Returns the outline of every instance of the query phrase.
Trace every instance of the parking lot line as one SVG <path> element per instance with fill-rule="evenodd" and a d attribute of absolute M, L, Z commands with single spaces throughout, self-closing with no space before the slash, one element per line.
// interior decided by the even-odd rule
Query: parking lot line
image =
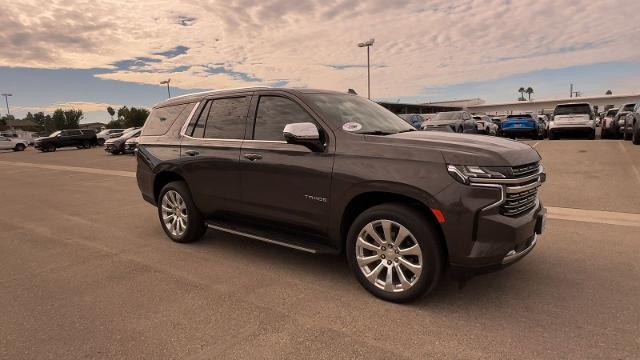
<path fill-rule="evenodd" d="M 594 223 L 627 226 L 640 227 L 640 214 L 626 213 L 595 210 L 589 210 L 558 207 L 546 207 L 547 211 L 547 215 L 549 219 L 554 219 L 576 221 Z"/>
<path fill-rule="evenodd" d="M 69 171 L 87 173 L 91 174 L 110 175 L 136 178 L 136 173 L 131 171 L 127 171 L 111 170 L 91 168 L 81 167 L 66 166 L 56 165 L 40 164 L 21 162 L 0 161 L 0 165 L 17 166 L 45 169 L 54 170 Z"/>
<path fill-rule="evenodd" d="M 618 142 L 618 143 L 622 149 L 622 150 L 629 161 L 629 163 L 634 172 L 634 174 L 639 183 L 640 183 L 640 172 L 634 164 L 625 147 L 621 141 Z"/>

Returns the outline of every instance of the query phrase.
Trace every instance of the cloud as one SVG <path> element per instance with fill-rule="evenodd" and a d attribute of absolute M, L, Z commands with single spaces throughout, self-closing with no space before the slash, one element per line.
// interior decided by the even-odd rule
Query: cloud
<path fill-rule="evenodd" d="M 115 109 L 119 108 L 123 105 L 102 103 L 88 102 L 64 102 L 62 103 L 58 103 L 42 106 L 12 106 L 12 110 L 15 110 L 25 112 L 33 112 L 31 113 L 40 112 L 51 113 L 58 109 L 68 110 L 71 109 L 79 109 L 85 112 L 106 112 L 107 107 L 111 106 Z"/>
<path fill-rule="evenodd" d="M 612 11 L 611 3 L 603 1 L 548 0 L 528 1 L 490 0 L 435 0 L 427 2 L 418 0 L 370 0 L 365 2 L 353 0 L 234 0 L 216 1 L 186 0 L 178 3 L 170 0 L 141 1 L 117 0 L 81 3 L 59 0 L 26 0 L 4 4 L 0 25 L 0 65 L 46 68 L 99 68 L 107 70 L 96 76 L 105 79 L 154 84 L 171 76 L 173 86 L 184 88 L 219 88 L 265 84 L 323 88 L 345 91 L 350 88 L 366 90 L 366 53 L 355 44 L 373 37 L 377 40 L 371 51 L 373 97 L 423 95 L 426 89 L 474 81 L 485 81 L 533 71 L 599 63 L 640 60 L 640 36 L 635 24 L 624 15 L 640 13 L 640 3 L 636 0 L 617 0 L 615 8 L 626 11 Z"/>

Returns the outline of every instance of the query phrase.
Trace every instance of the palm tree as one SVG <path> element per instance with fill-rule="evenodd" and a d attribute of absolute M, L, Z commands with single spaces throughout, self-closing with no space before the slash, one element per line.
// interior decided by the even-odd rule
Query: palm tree
<path fill-rule="evenodd" d="M 110 105 L 108 108 L 107 106 L 107 111 L 111 117 L 112 122 L 113 120 L 113 116 L 115 115 L 115 111 Z"/>
<path fill-rule="evenodd" d="M 525 91 L 528 95 L 528 100 L 531 101 L 531 94 L 535 93 L 534 92 L 534 89 L 532 87 L 528 87 Z"/>
<path fill-rule="evenodd" d="M 526 100 L 524 98 L 524 96 L 525 91 L 524 87 L 520 87 L 518 91 L 521 95 L 519 100 L 522 101 Z"/>

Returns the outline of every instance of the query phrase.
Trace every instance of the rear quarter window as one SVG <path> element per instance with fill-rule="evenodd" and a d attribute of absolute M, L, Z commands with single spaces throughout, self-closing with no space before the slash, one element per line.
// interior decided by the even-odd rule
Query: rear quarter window
<path fill-rule="evenodd" d="M 164 135 L 179 117 L 184 121 L 191 111 L 195 103 L 188 103 L 186 104 L 172 105 L 153 109 L 145 123 L 142 135 L 147 136 L 155 136 Z"/>

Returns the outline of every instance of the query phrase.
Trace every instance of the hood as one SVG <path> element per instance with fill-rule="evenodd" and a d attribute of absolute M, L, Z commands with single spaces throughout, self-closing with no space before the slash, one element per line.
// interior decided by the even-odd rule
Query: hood
<path fill-rule="evenodd" d="M 517 166 L 536 162 L 541 159 L 537 151 L 527 144 L 507 139 L 482 135 L 470 135 L 453 133 L 418 131 L 408 132 L 385 136 L 366 136 L 366 140 L 378 142 L 388 145 L 406 147 L 415 147 L 417 152 L 429 149 L 441 152 L 444 160 L 447 164 L 462 165 L 493 166 Z"/>
<path fill-rule="evenodd" d="M 105 145 L 110 144 L 112 144 L 122 142 L 122 139 L 120 138 L 110 138 L 112 139 L 108 139 L 105 141 Z"/>
<path fill-rule="evenodd" d="M 33 140 L 36 142 L 39 142 L 53 139 L 56 137 L 50 137 L 46 136 L 48 137 L 39 137 Z"/>
<path fill-rule="evenodd" d="M 127 142 L 124 143 L 131 144 L 136 144 L 138 143 L 138 139 L 136 136 L 135 138 L 131 138 L 125 141 Z"/>

